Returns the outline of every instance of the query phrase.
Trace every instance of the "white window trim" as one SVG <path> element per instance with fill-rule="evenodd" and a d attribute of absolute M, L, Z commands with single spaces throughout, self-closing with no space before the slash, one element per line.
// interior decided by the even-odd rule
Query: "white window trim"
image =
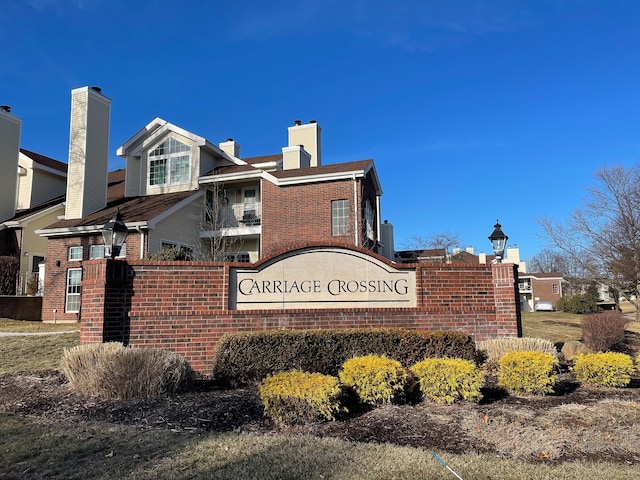
<path fill-rule="evenodd" d="M 91 245 L 89 252 L 89 259 L 92 260 L 94 259 L 109 258 L 111 257 L 111 252 L 109 248 L 104 245 L 98 244 L 96 245 Z M 121 247 L 120 251 L 116 258 L 122 258 L 126 257 L 126 241 Z M 97 247 L 103 247 L 103 256 L 94 256 L 92 252 Z"/>
<path fill-rule="evenodd" d="M 147 184 L 149 188 L 188 184 L 191 182 L 192 166 L 192 159 L 193 147 L 186 143 L 173 137 L 167 137 L 150 149 L 147 155 Z M 178 159 L 186 156 L 188 169 L 184 180 L 177 181 L 173 181 L 171 173 L 172 165 L 174 159 Z M 182 151 L 171 153 L 165 153 L 161 155 L 152 155 L 152 152 L 164 143 L 173 140 L 188 147 L 189 151 Z M 158 161 L 161 160 L 166 160 L 165 169 L 165 181 L 162 183 L 151 183 L 152 171 L 152 162 Z"/>
<path fill-rule="evenodd" d="M 65 287 L 65 313 L 77 313 L 80 311 L 81 303 L 81 290 L 82 272 L 82 268 L 69 268 L 67 272 Z M 78 270 L 80 273 L 80 283 L 78 286 L 78 292 L 71 293 L 69 292 L 70 286 L 71 272 L 77 272 Z M 71 298 L 77 298 L 77 309 L 70 309 L 69 306 Z"/>
<path fill-rule="evenodd" d="M 71 246 L 69 247 L 68 248 L 68 255 L 67 260 L 70 261 L 81 261 L 83 256 L 83 247 L 81 246 Z M 72 256 L 72 251 L 80 251 L 80 258 L 71 258 Z"/>
<path fill-rule="evenodd" d="M 350 234 L 349 221 L 349 199 L 337 199 L 331 201 L 331 230 L 332 236 L 342 236 Z M 345 202 L 345 206 L 340 210 L 345 214 L 338 216 L 334 215 L 334 206 L 338 202 Z M 341 229 L 344 228 L 344 231 L 336 232 L 336 227 L 340 226 Z M 338 226 L 337 219 L 344 219 Z"/>

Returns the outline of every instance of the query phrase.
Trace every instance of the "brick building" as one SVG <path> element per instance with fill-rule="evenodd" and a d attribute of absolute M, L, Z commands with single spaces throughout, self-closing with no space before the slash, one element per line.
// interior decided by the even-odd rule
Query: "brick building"
<path fill-rule="evenodd" d="M 542 301 L 547 302 L 551 302 L 555 309 L 556 302 L 562 297 L 562 286 L 563 278 L 561 274 L 557 272 L 552 272 L 548 273 L 519 273 L 518 278 L 518 285 L 521 311 L 529 312 L 534 311 L 536 303 Z"/>
<path fill-rule="evenodd" d="M 152 120 L 122 145 L 116 152 L 126 160 L 125 169 L 107 174 L 110 102 L 97 87 L 83 87 L 72 91 L 71 132 L 64 218 L 36 231 L 48 240 L 45 267 L 45 289 L 42 318 L 46 321 L 78 321 L 81 308 L 82 261 L 108 257 L 101 234 L 102 227 L 119 211 L 129 231 L 121 257 L 132 261 L 169 247 L 177 247 L 193 258 L 253 263 L 293 242 L 330 242 L 361 247 L 392 259 L 391 225 L 380 225 L 380 200 L 382 189 L 372 160 L 323 165 L 321 151 L 321 127 L 314 121 L 304 124 L 298 121 L 288 129 L 288 144 L 280 153 L 242 159 L 239 144 L 231 139 L 216 145 L 206 139 L 159 118 Z M 213 248 L 220 238 L 227 240 L 223 250 Z"/>

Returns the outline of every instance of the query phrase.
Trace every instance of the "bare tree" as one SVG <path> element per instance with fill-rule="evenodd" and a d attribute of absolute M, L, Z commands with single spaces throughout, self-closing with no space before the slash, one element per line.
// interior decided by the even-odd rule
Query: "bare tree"
<path fill-rule="evenodd" d="M 563 289 L 563 293 L 575 295 L 584 293 L 593 283 L 593 279 L 592 274 L 582 266 L 589 263 L 581 259 L 578 261 L 564 251 L 548 248 L 544 248 L 528 260 L 529 268 L 532 272 L 549 273 L 560 273 L 564 278 Z"/>
<path fill-rule="evenodd" d="M 444 232 L 433 232 L 427 237 L 413 236 L 406 245 L 405 248 L 410 249 L 429 249 L 444 248 L 447 258 L 450 257 L 452 249 L 461 245 L 461 242 L 458 233 L 446 231 Z"/>
<path fill-rule="evenodd" d="M 231 253 L 235 253 L 241 246 L 241 243 L 237 236 L 231 235 L 229 229 L 239 226 L 238 220 L 230 203 L 226 195 L 226 191 L 223 184 L 219 183 L 214 183 L 207 188 L 204 198 L 201 231 L 210 233 L 209 237 L 202 241 L 199 251 L 195 252 L 195 258 L 202 259 L 220 261 L 228 260 Z"/>
<path fill-rule="evenodd" d="M 640 320 L 640 208 L 640 165 L 630 168 L 619 166 L 605 167 L 595 172 L 596 184 L 588 190 L 588 195 L 582 207 L 572 212 L 565 222 L 546 218 L 540 219 L 539 223 L 554 246 L 565 253 L 596 281 L 607 286 L 634 304 L 636 308 L 636 320 Z"/>

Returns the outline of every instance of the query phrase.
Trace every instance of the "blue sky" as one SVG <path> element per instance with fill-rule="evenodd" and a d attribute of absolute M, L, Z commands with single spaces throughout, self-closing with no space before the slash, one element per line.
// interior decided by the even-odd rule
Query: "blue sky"
<path fill-rule="evenodd" d="M 128 0 L 0 0 L 0 104 L 8 104 L 22 121 L 22 147 L 66 162 L 68 153 L 70 90 L 96 84 L 112 101 L 110 168 L 124 166 L 115 149 L 156 116 L 218 143 L 231 137 L 240 143 L 242 157 L 281 152 L 294 119 L 316 119 L 323 128 L 323 160 L 324 164 L 373 158 L 383 186 L 382 217 L 394 224 L 396 248 L 406 246 L 414 236 L 427 237 L 434 232 L 457 232 L 464 245 L 490 253 L 489 235 L 497 218 L 526 259 L 546 245 L 535 219 L 545 215 L 561 219 L 580 204 L 595 170 L 605 165 L 634 166 L 640 158 L 640 0 L 484 0 L 351 1 L 347 0 L 208 1 Z"/>

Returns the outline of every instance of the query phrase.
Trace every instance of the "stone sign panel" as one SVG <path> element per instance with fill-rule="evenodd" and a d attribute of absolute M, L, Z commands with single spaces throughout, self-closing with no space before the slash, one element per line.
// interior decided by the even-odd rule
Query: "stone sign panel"
<path fill-rule="evenodd" d="M 230 274 L 230 309 L 245 310 L 270 309 L 288 309 L 417 307 L 416 275 L 414 270 L 398 270 L 375 258 L 361 252 L 335 247 L 316 247 L 291 252 L 255 268 L 232 268 Z"/>

